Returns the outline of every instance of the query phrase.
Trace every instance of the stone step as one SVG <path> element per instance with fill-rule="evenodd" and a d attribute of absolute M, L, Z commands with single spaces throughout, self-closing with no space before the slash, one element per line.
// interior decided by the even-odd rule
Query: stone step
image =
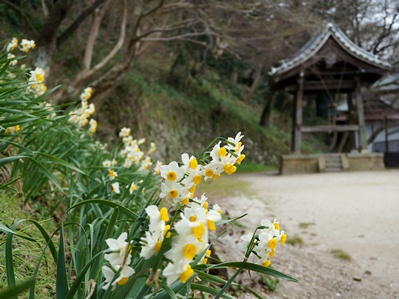
<path fill-rule="evenodd" d="M 342 167 L 342 165 L 341 161 L 326 161 L 326 163 L 325 163 L 327 168 L 332 167 Z"/>
<path fill-rule="evenodd" d="M 326 155 L 325 157 L 324 155 L 325 163 L 325 171 L 328 172 L 339 172 L 343 170 L 343 167 L 340 155 Z"/>

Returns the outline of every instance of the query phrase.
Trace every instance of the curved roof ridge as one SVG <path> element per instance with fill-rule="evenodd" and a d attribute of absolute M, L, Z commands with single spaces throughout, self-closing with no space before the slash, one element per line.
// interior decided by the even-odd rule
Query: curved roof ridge
<path fill-rule="evenodd" d="M 351 41 L 345 33 L 339 28 L 330 23 L 329 22 L 327 26 L 331 26 L 330 30 L 334 33 L 333 36 L 336 40 L 339 43 L 349 51 L 354 54 L 359 58 L 363 58 L 362 60 L 366 59 L 367 62 L 370 62 L 376 64 L 377 66 L 391 68 L 391 64 L 381 59 L 357 45 L 352 41 Z"/>
<path fill-rule="evenodd" d="M 334 38 L 335 41 L 354 56 L 363 61 L 385 69 L 389 69 L 393 67 L 387 62 L 380 59 L 374 55 L 358 46 L 347 37 L 345 33 L 333 24 L 334 23 L 329 22 L 321 33 L 312 38 L 290 59 L 280 61 L 280 66 L 271 68 L 268 75 L 280 74 L 293 68 L 308 60 L 319 51 L 321 47 L 326 43 L 330 36 Z"/>

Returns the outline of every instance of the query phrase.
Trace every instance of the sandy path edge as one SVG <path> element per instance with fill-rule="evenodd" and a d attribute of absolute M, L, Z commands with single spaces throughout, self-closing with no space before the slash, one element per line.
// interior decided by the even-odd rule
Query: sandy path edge
<path fill-rule="evenodd" d="M 300 284 L 281 281 L 277 292 L 269 294 L 265 291 L 265 298 L 399 298 L 399 170 L 390 171 L 339 173 L 284 176 L 265 174 L 254 174 L 236 175 L 235 178 L 249 183 L 254 195 L 224 198 L 221 202 L 225 210 L 233 217 L 248 212 L 244 224 L 248 227 L 255 227 L 264 218 L 272 219 L 276 218 L 291 237 L 298 236 L 305 242 L 302 246 L 286 246 L 278 251 L 273 261 L 276 269 L 300 279 Z M 236 253 L 238 245 L 237 241 L 227 240 L 237 233 L 236 240 L 243 231 L 242 228 L 219 240 L 219 245 L 235 249 L 232 254 Z M 352 257 L 351 261 L 339 260 L 331 254 L 331 249 L 341 249 Z M 252 281 L 256 278 L 240 277 Z M 229 250 L 224 250 L 228 256 Z"/>

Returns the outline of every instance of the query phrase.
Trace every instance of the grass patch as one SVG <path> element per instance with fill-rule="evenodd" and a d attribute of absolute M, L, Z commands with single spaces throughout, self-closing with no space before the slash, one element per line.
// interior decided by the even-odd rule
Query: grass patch
<path fill-rule="evenodd" d="M 205 181 L 200 184 L 197 189 L 196 194 L 201 194 L 205 192 L 206 196 L 210 198 L 217 198 L 226 197 L 234 195 L 244 194 L 247 195 L 251 195 L 250 186 L 249 182 L 244 182 L 234 178 L 234 177 L 224 175 L 215 180 L 211 180 Z"/>
<path fill-rule="evenodd" d="M 314 225 L 316 224 L 314 223 L 308 222 L 310 223 L 299 223 L 299 228 L 303 229 L 307 229 L 309 226 Z"/>
<path fill-rule="evenodd" d="M 332 252 L 331 253 L 337 258 L 344 260 L 349 261 L 351 260 L 351 256 L 347 253 L 341 249 L 334 249 L 330 251 Z"/>
<path fill-rule="evenodd" d="M 237 166 L 237 173 L 252 173 L 266 171 L 274 171 L 278 170 L 277 167 L 269 165 L 254 164 L 248 163 L 244 163 L 242 164 Z"/>
<path fill-rule="evenodd" d="M 303 245 L 303 239 L 297 236 L 295 236 L 290 238 L 290 237 L 287 238 L 286 243 L 294 246 L 299 245 Z"/>
<path fill-rule="evenodd" d="M 42 254 L 42 250 L 46 245 L 41 234 L 33 224 L 23 223 L 17 229 L 18 233 L 26 235 L 38 241 L 34 243 L 15 236 L 13 238 L 13 243 L 15 247 L 13 250 L 13 255 L 15 275 L 17 284 L 32 276 L 37 262 Z M 0 223 L 9 227 L 15 222 L 20 219 L 31 219 L 34 212 L 27 206 L 22 206 L 22 201 L 13 194 L 0 189 Z M 55 279 L 56 267 L 47 249 L 41 264 L 36 282 L 35 294 L 35 298 L 48 299 L 55 297 Z M 5 253 L 6 233 L 0 233 L 0 291 L 7 289 L 7 284 L 5 264 L 6 257 Z M 48 218 L 48 220 L 38 221 L 46 230 L 50 232 L 55 230 L 53 220 Z"/>
<path fill-rule="evenodd" d="M 261 284 L 266 286 L 267 288 L 268 289 L 273 292 L 276 291 L 279 281 L 277 278 L 270 277 L 268 276 L 262 275 L 258 282 Z"/>

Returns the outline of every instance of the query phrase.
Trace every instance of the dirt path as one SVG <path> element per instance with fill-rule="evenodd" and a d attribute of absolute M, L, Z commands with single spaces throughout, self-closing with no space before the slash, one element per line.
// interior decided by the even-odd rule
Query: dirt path
<path fill-rule="evenodd" d="M 236 175 L 235 179 L 249 183 L 253 195 L 224 198 L 221 203 L 226 211 L 233 217 L 245 213 L 250 214 L 243 222 L 246 227 L 256 227 L 262 218 L 277 219 L 290 238 L 298 237 L 304 241 L 302 245 L 280 247 L 274 259 L 274 268 L 302 280 L 300 284 L 290 282 L 280 281 L 277 292 L 271 293 L 264 292 L 265 298 L 330 298 L 367 299 L 379 298 L 388 299 L 399 298 L 399 171 L 341 173 L 283 176 L 267 174 L 245 175 Z M 335 257 L 331 251 L 335 249 L 342 251 L 350 255 L 350 261 Z M 228 244 L 228 235 L 220 240 L 220 244 Z M 255 281 L 256 277 L 249 278 L 242 276 L 241 280 Z M 243 233 L 237 230 L 229 235 Z M 237 244 L 231 244 L 230 248 L 237 248 Z M 224 252 L 229 255 L 228 248 Z"/>

